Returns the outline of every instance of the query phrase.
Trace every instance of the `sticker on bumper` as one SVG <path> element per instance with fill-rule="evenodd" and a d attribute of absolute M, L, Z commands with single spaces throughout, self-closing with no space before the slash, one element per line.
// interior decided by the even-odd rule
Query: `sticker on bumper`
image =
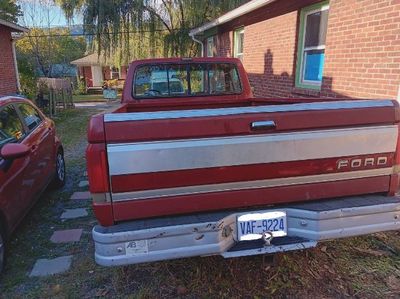
<path fill-rule="evenodd" d="M 130 255 L 147 254 L 148 252 L 148 244 L 147 240 L 139 240 L 135 241 L 125 242 L 125 249 L 126 255 Z"/>

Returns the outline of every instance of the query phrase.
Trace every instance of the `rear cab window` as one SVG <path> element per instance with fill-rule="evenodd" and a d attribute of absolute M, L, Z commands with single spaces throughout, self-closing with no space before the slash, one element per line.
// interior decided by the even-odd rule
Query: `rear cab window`
<path fill-rule="evenodd" d="M 171 64 L 143 65 L 138 67 L 135 72 L 133 86 L 133 94 L 134 98 L 152 98 L 175 97 L 184 97 L 214 95 L 241 94 L 242 90 L 240 79 L 236 65 L 231 63 L 187 63 L 185 64 Z"/>

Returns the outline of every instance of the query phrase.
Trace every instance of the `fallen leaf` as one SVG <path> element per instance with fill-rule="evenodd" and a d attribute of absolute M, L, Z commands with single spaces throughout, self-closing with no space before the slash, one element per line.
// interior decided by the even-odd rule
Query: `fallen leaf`
<path fill-rule="evenodd" d="M 56 294 L 60 292 L 61 291 L 61 287 L 58 283 L 57 285 L 54 285 L 53 288 L 53 292 Z"/>
<path fill-rule="evenodd" d="M 96 293 L 96 297 L 103 297 L 107 295 L 109 291 L 106 289 L 99 289 Z"/>
<path fill-rule="evenodd" d="M 388 252 L 383 250 L 364 249 L 359 248 L 353 248 L 360 253 L 374 256 L 379 257 L 385 256 L 389 256 L 392 254 Z"/>
<path fill-rule="evenodd" d="M 187 292 L 187 288 L 183 286 L 178 286 L 177 289 L 177 294 L 180 295 L 185 295 Z"/>
<path fill-rule="evenodd" d="M 386 279 L 386 283 L 389 288 L 393 291 L 400 291 L 400 279 L 397 277 L 393 275 L 391 275 Z"/>

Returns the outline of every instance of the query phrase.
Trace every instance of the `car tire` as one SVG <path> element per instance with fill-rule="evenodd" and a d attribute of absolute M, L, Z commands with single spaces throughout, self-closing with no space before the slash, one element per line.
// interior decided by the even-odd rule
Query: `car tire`
<path fill-rule="evenodd" d="M 56 156 L 56 168 L 55 175 L 53 181 L 53 186 L 56 188 L 60 188 L 64 186 L 65 185 L 66 177 L 66 170 L 64 157 L 63 152 L 61 149 L 59 149 Z"/>

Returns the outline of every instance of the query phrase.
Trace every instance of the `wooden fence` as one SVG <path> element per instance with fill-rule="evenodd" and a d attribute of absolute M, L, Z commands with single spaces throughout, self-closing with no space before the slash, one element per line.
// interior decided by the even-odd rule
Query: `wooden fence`
<path fill-rule="evenodd" d="M 68 108 L 74 108 L 72 93 L 72 85 L 70 80 L 61 78 L 39 78 L 38 82 L 39 90 L 42 90 L 43 96 L 46 96 L 46 99 L 44 99 L 45 105 L 48 106 L 50 118 L 57 114 L 57 110 L 61 108 L 65 109 Z"/>

